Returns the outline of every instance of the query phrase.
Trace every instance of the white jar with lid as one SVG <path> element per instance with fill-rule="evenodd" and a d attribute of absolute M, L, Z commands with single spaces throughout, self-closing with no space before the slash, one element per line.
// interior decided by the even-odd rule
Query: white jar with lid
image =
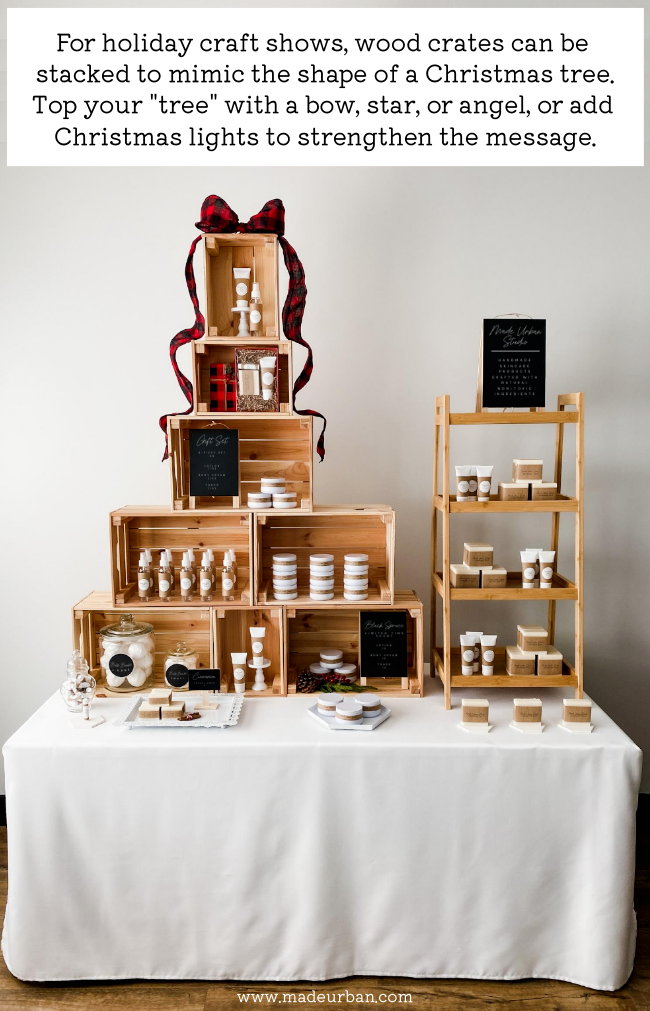
<path fill-rule="evenodd" d="M 120 618 L 119 622 L 100 628 L 100 642 L 102 650 L 100 661 L 108 688 L 114 692 L 132 693 L 144 687 L 150 680 L 153 672 L 154 644 L 153 625 L 146 622 L 135 621 L 132 614 L 124 613 Z"/>
<path fill-rule="evenodd" d="M 354 569 L 368 569 L 369 555 L 362 553 L 349 553 L 344 555 L 344 564 L 345 568 Z"/>
<path fill-rule="evenodd" d="M 199 659 L 196 651 L 187 646 L 185 642 L 179 642 L 174 649 L 167 654 L 164 661 L 165 685 L 176 691 L 187 691 L 189 687 L 189 671 L 198 669 Z"/>
<path fill-rule="evenodd" d="M 280 601 L 286 601 L 293 600 L 297 598 L 298 594 L 297 590 L 285 591 L 279 590 L 274 587 L 273 592 L 274 599 Z"/>
<path fill-rule="evenodd" d="M 334 648 L 325 648 L 320 651 L 320 662 L 329 670 L 335 670 L 343 661 L 343 654 L 342 650 Z"/>
<path fill-rule="evenodd" d="M 382 703 L 381 699 L 378 695 L 371 693 L 363 693 L 353 697 L 362 706 L 363 714 L 363 718 L 373 718 L 381 714 Z"/>
<path fill-rule="evenodd" d="M 262 492 L 248 492 L 247 503 L 249 508 L 258 510 L 263 509 L 272 509 L 272 497 L 270 494 Z"/>
<path fill-rule="evenodd" d="M 310 599 L 317 601 L 327 601 L 333 599 L 334 595 L 333 590 L 317 590 L 310 587 Z"/>
<path fill-rule="evenodd" d="M 352 601 L 362 601 L 368 598 L 368 590 L 358 590 L 344 589 L 344 594 L 343 592 L 344 599 Z"/>
<path fill-rule="evenodd" d="M 363 577 L 353 578 L 345 575 L 344 580 L 344 589 L 353 590 L 367 590 L 369 585 L 368 577 Z"/>
<path fill-rule="evenodd" d="M 319 570 L 324 567 L 329 568 L 334 566 L 334 558 L 333 554 L 321 553 L 310 555 L 310 568 Z"/>
<path fill-rule="evenodd" d="M 318 696 L 317 702 L 318 714 L 327 718 L 334 718 L 336 714 L 336 708 L 338 703 L 342 698 L 341 694 L 331 693 L 325 693 Z"/>
<path fill-rule="evenodd" d="M 343 697 L 341 701 L 337 704 L 335 718 L 337 724 L 347 726 L 361 724 L 363 719 L 363 708 L 361 704 L 354 699 Z"/>
<path fill-rule="evenodd" d="M 281 553 L 272 555 L 273 569 L 279 571 L 282 569 L 288 569 L 292 571 L 296 571 L 297 559 L 297 555 L 294 553 Z"/>
<path fill-rule="evenodd" d="M 261 490 L 263 493 L 272 495 L 278 493 L 284 493 L 286 490 L 286 477 L 278 476 L 261 477 Z"/>
<path fill-rule="evenodd" d="M 358 676 L 357 671 L 357 666 L 352 663 L 341 663 L 335 668 L 334 673 L 347 679 L 352 682 L 356 681 Z"/>
<path fill-rule="evenodd" d="M 286 492 L 282 493 L 273 493 L 273 509 L 290 509 L 297 508 L 297 496 L 295 492 Z"/>

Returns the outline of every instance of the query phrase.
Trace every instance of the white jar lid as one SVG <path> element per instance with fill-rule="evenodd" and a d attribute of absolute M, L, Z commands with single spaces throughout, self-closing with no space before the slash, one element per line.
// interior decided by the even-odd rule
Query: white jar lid
<path fill-rule="evenodd" d="M 314 565 L 318 566 L 325 565 L 329 565 L 333 564 L 334 560 L 334 556 L 331 554 L 321 553 L 323 554 L 314 554 L 310 555 L 310 565 Z"/>
<path fill-rule="evenodd" d="M 365 709 L 380 709 L 382 704 L 381 699 L 378 695 L 371 693 L 364 693 L 354 697 L 354 701 L 357 701 Z"/>
<path fill-rule="evenodd" d="M 345 677 L 349 677 L 356 674 L 357 668 L 355 664 L 349 663 L 340 663 L 335 669 L 335 673 Z"/>
<path fill-rule="evenodd" d="M 367 590 L 359 590 L 359 591 L 344 589 L 344 599 L 351 600 L 362 600 L 367 599 L 368 595 Z"/>
<path fill-rule="evenodd" d="M 298 595 L 296 590 L 285 592 L 280 591 L 274 588 L 274 599 L 279 600 L 291 600 L 296 599 Z"/>
<path fill-rule="evenodd" d="M 318 674 L 329 674 L 329 669 L 320 663 L 312 663 L 309 669 L 311 673 Z"/>
<path fill-rule="evenodd" d="M 290 590 L 297 589 L 297 578 L 292 578 L 294 579 L 278 580 L 274 579 L 273 582 L 274 589 L 277 589 L 281 591 L 285 590 L 286 591 Z"/>
<path fill-rule="evenodd" d="M 320 660 L 325 661 L 331 662 L 337 660 L 341 660 L 343 656 L 343 650 L 331 648 L 328 648 L 320 650 Z"/>
<path fill-rule="evenodd" d="M 350 564 L 355 564 L 368 563 L 369 557 L 367 554 L 359 553 L 349 553 L 344 555 L 344 562 Z"/>
<path fill-rule="evenodd" d="M 249 504 L 272 505 L 272 498 L 270 494 L 266 495 L 262 493 L 248 493 L 248 497 L 247 500 Z"/>
<path fill-rule="evenodd" d="M 336 712 L 344 715 L 351 716 L 362 713 L 363 711 L 362 705 L 354 699 L 343 697 L 340 702 L 337 703 Z"/>
<path fill-rule="evenodd" d="M 296 554 L 290 553 L 285 553 L 281 554 L 276 554 L 272 556 L 274 565 L 279 564 L 283 565 L 287 565 L 291 563 L 296 563 L 297 559 Z"/>
<path fill-rule="evenodd" d="M 319 708 L 330 709 L 333 713 L 336 708 L 337 703 L 341 696 L 334 693 L 326 694 L 318 695 L 317 703 Z"/>
<path fill-rule="evenodd" d="M 316 590 L 310 589 L 310 598 L 314 600 L 331 600 L 334 596 L 334 592 L 330 590 L 321 592 Z"/>

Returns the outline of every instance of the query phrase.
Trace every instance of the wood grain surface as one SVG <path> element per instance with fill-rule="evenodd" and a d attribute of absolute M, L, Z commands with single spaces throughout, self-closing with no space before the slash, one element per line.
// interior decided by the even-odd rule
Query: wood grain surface
<path fill-rule="evenodd" d="M 269 1000 L 262 998 L 261 1007 L 275 1003 L 272 995 L 277 994 L 277 1004 L 281 1006 L 283 994 L 308 995 L 313 991 L 331 996 L 322 1006 L 327 1007 L 335 1003 L 340 1007 L 383 1005 L 411 1008 L 417 1011 L 496 1011 L 500 1008 L 509 1011 L 650 1011 L 650 803 L 641 807 L 638 829 L 636 908 L 639 927 L 635 970 L 629 982 L 615 993 L 597 991 L 560 981 L 548 980 L 507 981 L 355 977 L 323 983 L 306 982 L 251 984 L 240 982 L 179 982 L 123 981 L 102 983 L 44 984 L 24 983 L 11 976 L 0 957 L 0 1011 L 141 1011 L 234 1011 L 244 1005 L 261 1006 L 238 996 L 270 994 Z M 6 829 L 0 828 L 0 900 L 4 909 L 7 884 L 7 858 Z M 346 1003 L 346 993 L 364 995 L 364 1002 Z M 389 1001 L 391 995 L 410 995 L 411 1000 Z"/>

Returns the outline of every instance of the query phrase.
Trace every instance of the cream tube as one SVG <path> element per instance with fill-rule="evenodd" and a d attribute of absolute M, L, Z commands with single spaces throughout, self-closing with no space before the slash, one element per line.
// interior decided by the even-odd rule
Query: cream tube
<path fill-rule="evenodd" d="M 555 569 L 555 558 L 556 552 L 549 550 L 543 550 L 539 552 L 539 568 L 540 588 L 551 588 Z"/>
<path fill-rule="evenodd" d="M 473 673 L 474 651 L 474 636 L 470 634 L 460 635 L 461 659 L 461 671 L 462 675 L 470 675 Z"/>
<path fill-rule="evenodd" d="M 480 671 L 480 662 L 481 654 L 480 645 L 482 632 L 473 632 L 468 630 L 465 634 L 473 637 L 474 645 L 473 673 L 478 674 Z"/>
<path fill-rule="evenodd" d="M 522 588 L 534 588 L 534 584 L 536 572 L 537 551 L 523 550 L 520 553 L 521 557 L 522 571 Z"/>
<path fill-rule="evenodd" d="M 486 502 L 490 500 L 491 486 L 491 482 L 493 470 L 493 466 L 476 466 L 477 486 L 477 491 L 478 501 Z"/>
<path fill-rule="evenodd" d="M 250 281 L 251 268 L 233 268 L 233 274 L 237 299 L 246 300 L 246 305 L 248 305 L 248 297 Z"/>
<path fill-rule="evenodd" d="M 245 666 L 247 658 L 247 653 L 243 652 L 231 652 L 231 659 L 233 667 L 233 675 L 235 682 L 241 682 L 245 681 Z"/>
<path fill-rule="evenodd" d="M 275 386 L 276 376 L 277 360 L 276 356 L 267 356 L 259 359 L 259 365 L 261 377 L 262 393 L 263 399 L 268 400 L 272 399 Z"/>
<path fill-rule="evenodd" d="M 497 640 L 497 635 L 481 635 L 481 673 L 486 676 L 491 676 L 494 672 L 495 647 Z"/>
<path fill-rule="evenodd" d="M 468 465 L 460 465 L 455 467 L 457 482 L 457 501 L 469 501 L 471 493 L 470 488 L 471 481 L 475 474 L 475 467 Z M 474 482 L 475 485 L 475 477 Z"/>

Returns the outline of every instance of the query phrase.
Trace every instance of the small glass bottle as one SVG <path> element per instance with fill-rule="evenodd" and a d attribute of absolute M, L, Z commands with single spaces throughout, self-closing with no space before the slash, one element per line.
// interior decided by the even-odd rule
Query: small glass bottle
<path fill-rule="evenodd" d="M 169 566 L 171 579 L 170 578 L 172 594 L 176 588 L 175 571 L 172 551 L 169 549 L 165 549 L 166 553 L 168 566 Z"/>
<path fill-rule="evenodd" d="M 213 580 L 212 579 L 212 571 L 207 552 L 204 552 L 202 558 L 202 565 L 199 574 L 199 587 L 201 600 L 206 602 L 212 599 Z"/>
<path fill-rule="evenodd" d="M 206 552 L 209 560 L 211 573 L 213 592 L 216 588 L 217 577 L 216 574 L 216 568 L 213 549 L 208 548 Z"/>
<path fill-rule="evenodd" d="M 222 599 L 226 600 L 234 601 L 234 587 L 233 572 L 229 556 L 229 552 L 224 553 L 224 562 L 221 577 Z"/>
<path fill-rule="evenodd" d="M 141 552 L 140 554 L 138 572 L 138 596 L 141 601 L 148 601 L 150 596 L 151 576 L 145 553 Z"/>
<path fill-rule="evenodd" d="M 167 551 L 161 551 L 160 566 L 158 570 L 158 593 L 159 599 L 165 601 L 170 600 L 172 591 L 171 586 L 171 574 L 167 559 Z"/>
<path fill-rule="evenodd" d="M 238 570 L 236 558 L 236 554 L 234 549 L 230 549 L 230 561 L 233 572 L 233 583 L 235 588 L 237 587 L 238 577 Z"/>
<path fill-rule="evenodd" d="M 153 592 L 154 586 L 154 571 L 152 553 L 151 549 L 147 548 L 144 551 L 149 572 L 150 578 L 150 592 Z"/>
<path fill-rule="evenodd" d="M 193 591 L 196 587 L 197 577 L 197 567 L 194 555 L 194 548 L 189 548 L 186 553 L 189 559 L 190 565 L 192 572 L 192 577 Z"/>
<path fill-rule="evenodd" d="M 186 551 L 183 556 L 182 566 L 180 572 L 180 587 L 181 599 L 185 601 L 191 601 L 193 597 L 193 575 L 191 563 Z"/>
<path fill-rule="evenodd" d="M 249 304 L 250 310 L 250 314 L 249 323 L 251 336 L 257 336 L 261 335 L 262 327 L 262 300 L 260 291 L 259 282 L 254 281 L 252 287 L 251 295 Z"/>

